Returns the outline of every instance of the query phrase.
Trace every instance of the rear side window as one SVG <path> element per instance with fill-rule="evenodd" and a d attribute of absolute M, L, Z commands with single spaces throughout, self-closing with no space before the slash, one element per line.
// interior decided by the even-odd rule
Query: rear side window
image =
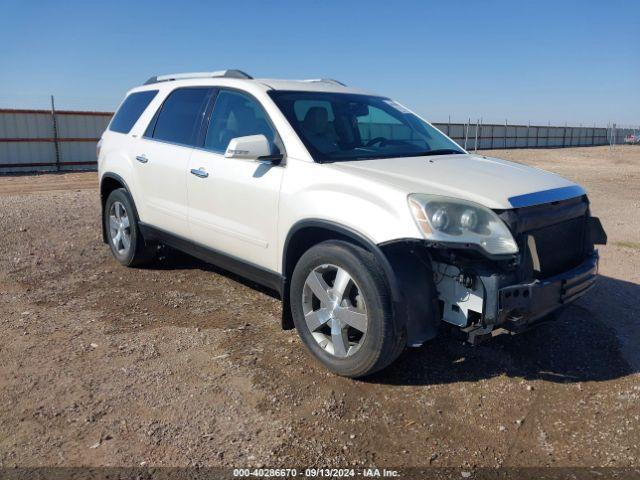
<path fill-rule="evenodd" d="M 147 91 L 132 93 L 126 98 L 114 116 L 109 126 L 109 130 L 125 134 L 129 132 L 150 103 L 157 94 L 158 90 Z"/>
<path fill-rule="evenodd" d="M 172 92 L 164 102 L 154 122 L 149 126 L 145 136 L 164 141 L 185 145 L 194 146 L 203 111 L 207 104 L 211 92 L 211 88 L 182 88 Z"/>

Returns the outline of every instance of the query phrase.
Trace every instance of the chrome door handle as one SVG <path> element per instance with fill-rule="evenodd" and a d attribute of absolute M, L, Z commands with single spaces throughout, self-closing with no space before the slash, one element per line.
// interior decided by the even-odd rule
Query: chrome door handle
<path fill-rule="evenodd" d="M 192 169 L 191 168 L 190 173 L 200 178 L 205 178 L 209 175 L 204 169 L 200 168 L 201 169 Z"/>
<path fill-rule="evenodd" d="M 135 157 L 137 161 L 139 161 L 141 163 L 146 163 L 148 162 L 148 158 L 143 154 L 144 155 L 139 155 Z"/>

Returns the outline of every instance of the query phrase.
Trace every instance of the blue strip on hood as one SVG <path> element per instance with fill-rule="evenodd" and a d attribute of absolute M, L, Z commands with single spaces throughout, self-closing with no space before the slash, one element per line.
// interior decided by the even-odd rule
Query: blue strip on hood
<path fill-rule="evenodd" d="M 508 200 L 513 208 L 519 208 L 568 199 L 580 196 L 585 195 L 586 191 L 581 187 L 577 185 L 564 187 L 541 191 L 517 196 L 509 197 Z"/>

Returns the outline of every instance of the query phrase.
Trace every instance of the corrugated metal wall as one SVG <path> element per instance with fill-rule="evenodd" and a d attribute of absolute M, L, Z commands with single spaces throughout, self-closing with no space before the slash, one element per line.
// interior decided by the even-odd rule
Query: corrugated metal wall
<path fill-rule="evenodd" d="M 554 147 L 596 146 L 609 144 L 610 129 L 604 128 L 582 127 L 571 127 L 486 124 L 482 125 L 470 124 L 462 124 L 434 123 L 436 127 L 449 136 L 460 145 L 464 147 L 466 142 L 466 148 L 473 151 L 476 147 L 476 128 L 477 130 L 477 149 L 483 149 Z M 625 136 L 633 131 L 626 129 L 615 129 L 615 143 L 622 143 Z"/>
<path fill-rule="evenodd" d="M 64 171 L 82 169 L 95 169 L 96 159 L 96 143 L 110 120 L 112 113 L 108 112 L 60 111 L 53 112 L 44 110 L 24 110 L 0 109 L 0 173 L 9 173 L 39 171 Z"/>
<path fill-rule="evenodd" d="M 8 173 L 42 171 L 65 171 L 79 169 L 96 169 L 96 143 L 110 121 L 111 112 L 56 111 L 54 115 L 48 110 L 20 110 L 0 109 L 0 173 Z M 556 147 L 607 145 L 610 141 L 611 129 L 605 128 L 485 124 L 477 126 L 477 149 Z M 476 124 L 444 123 L 433 124 L 463 147 L 473 151 L 476 147 Z M 621 144 L 626 136 L 634 132 L 630 129 L 614 129 L 614 143 Z M 370 128 L 385 130 L 389 125 L 371 124 Z"/>

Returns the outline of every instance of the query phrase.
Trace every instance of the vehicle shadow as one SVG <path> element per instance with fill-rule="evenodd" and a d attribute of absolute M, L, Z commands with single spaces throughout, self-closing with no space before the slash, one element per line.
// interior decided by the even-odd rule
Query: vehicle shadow
<path fill-rule="evenodd" d="M 273 290 L 209 263 L 202 261 L 197 258 L 168 246 L 162 245 L 159 249 L 158 255 L 156 259 L 148 265 L 140 267 L 151 270 L 163 270 L 167 271 L 180 269 L 191 270 L 200 270 L 215 273 L 274 298 L 279 298 L 279 294 Z"/>
<path fill-rule="evenodd" d="M 635 299 L 640 298 L 640 285 L 600 275 L 596 287 L 584 297 L 568 307 L 555 322 L 543 325 L 518 335 L 499 335 L 477 346 L 471 346 L 445 333 L 416 349 L 408 349 L 388 368 L 361 381 L 371 383 L 402 385 L 428 385 L 481 380 L 503 375 L 533 380 L 538 379 L 562 383 L 611 380 L 640 372 L 640 312 L 640 305 Z M 216 273 L 274 298 L 279 298 L 277 293 L 229 272 L 168 247 L 162 247 L 158 260 L 146 268 L 160 270 L 195 269 Z M 623 355 L 622 335 L 626 336 Z"/>
<path fill-rule="evenodd" d="M 446 336 L 439 337 L 416 349 L 409 349 L 390 367 L 364 380 L 364 382 L 400 385 L 428 385 L 480 380 L 502 375 L 533 380 L 538 379 L 561 383 L 611 380 L 639 372 L 640 344 L 640 307 L 634 299 L 640 298 L 640 285 L 601 275 L 595 288 L 586 296 L 567 308 L 556 321 L 517 335 L 499 335 L 475 347 Z"/>

